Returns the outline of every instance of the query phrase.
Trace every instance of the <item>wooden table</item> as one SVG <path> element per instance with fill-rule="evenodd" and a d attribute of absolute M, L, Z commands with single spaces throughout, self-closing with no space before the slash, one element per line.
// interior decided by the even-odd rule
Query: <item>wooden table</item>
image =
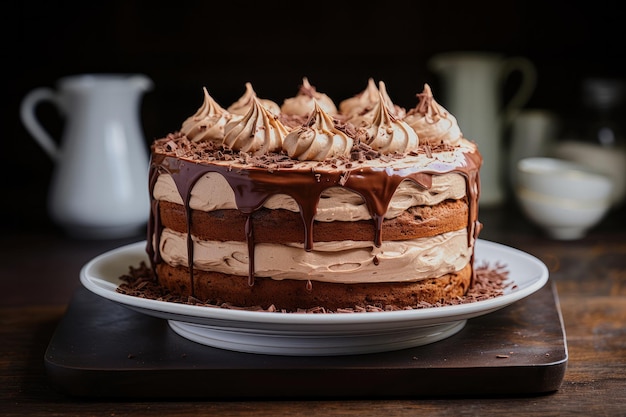
<path fill-rule="evenodd" d="M 484 227 L 481 238 L 520 249 L 541 259 L 550 268 L 550 279 L 556 286 L 566 331 L 569 359 L 562 384 L 556 392 L 544 395 L 500 397 L 304 400 L 205 401 L 199 400 L 138 401 L 90 400 L 66 396 L 50 386 L 44 366 L 44 355 L 49 342 L 65 312 L 66 307 L 79 285 L 79 269 L 89 260 L 100 253 L 140 239 L 144 236 L 115 241 L 81 241 L 68 238 L 53 229 L 42 232 L 6 233 L 0 236 L 0 319 L 0 414 L 7 416 L 40 415 L 87 416 L 140 415 L 254 415 L 258 416 L 331 415 L 355 416 L 372 415 L 398 416 L 413 415 L 457 416 L 462 415 L 605 415 L 626 415 L 626 217 L 623 209 L 615 211 L 583 239 L 569 242 L 550 240 L 522 217 L 515 206 L 497 209 L 480 209 Z"/>

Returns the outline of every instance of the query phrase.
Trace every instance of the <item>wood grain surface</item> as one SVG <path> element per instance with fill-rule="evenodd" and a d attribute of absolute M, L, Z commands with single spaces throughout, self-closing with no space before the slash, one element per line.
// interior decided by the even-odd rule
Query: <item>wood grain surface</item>
<path fill-rule="evenodd" d="M 622 212 L 615 213 L 582 240 L 563 242 L 546 239 L 539 231 L 523 221 L 515 210 L 494 210 L 481 213 L 485 227 L 481 237 L 524 250 L 546 262 L 556 286 L 566 332 L 569 359 L 563 381 L 557 392 L 540 395 L 499 396 L 468 396 L 461 398 L 339 399 L 326 400 L 306 399 L 235 401 L 180 399 L 174 401 L 155 399 L 92 400 L 68 396 L 57 391 L 49 384 L 44 365 L 44 354 L 54 332 L 65 313 L 67 304 L 79 285 L 78 274 L 82 265 L 97 254 L 133 241 L 74 241 L 52 232 L 0 236 L 0 279 L 2 283 L 0 317 L 0 414 L 5 416 L 40 415 L 86 416 L 145 415 L 304 416 L 355 416 L 374 415 L 397 416 L 422 415 L 445 416 L 474 415 L 541 416 L 587 415 L 624 416 L 626 400 L 626 229 Z"/>

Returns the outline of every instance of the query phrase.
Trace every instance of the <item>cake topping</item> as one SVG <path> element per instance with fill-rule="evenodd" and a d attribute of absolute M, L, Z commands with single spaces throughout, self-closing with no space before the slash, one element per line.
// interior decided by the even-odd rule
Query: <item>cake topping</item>
<path fill-rule="evenodd" d="M 206 88 L 203 86 L 204 98 L 203 105 L 198 109 L 196 113 L 185 120 L 182 125 L 181 130 L 192 142 L 206 141 L 213 141 L 221 143 L 224 137 L 224 126 L 233 116 L 220 106 L 209 94 Z"/>
<path fill-rule="evenodd" d="M 252 96 L 250 105 L 247 112 L 242 119 L 232 120 L 224 127 L 224 146 L 233 150 L 251 153 L 253 155 L 261 155 L 281 150 L 283 138 L 287 135 L 287 128 L 270 111 L 262 105 L 260 100 L 256 96 Z"/>
<path fill-rule="evenodd" d="M 331 98 L 326 94 L 318 92 L 315 87 L 310 84 L 307 77 L 304 77 L 298 93 L 295 97 L 285 99 L 281 107 L 281 111 L 286 114 L 291 115 L 307 116 L 311 114 L 315 106 L 315 102 L 327 113 L 332 115 L 337 113 L 337 109 Z"/>
<path fill-rule="evenodd" d="M 418 134 L 422 143 L 433 145 L 438 145 L 445 144 L 455 146 L 459 143 L 462 137 L 462 133 L 458 125 L 456 118 L 450 113 L 434 99 L 430 86 L 425 83 L 423 92 L 417 94 L 419 102 L 416 107 L 410 110 L 403 120 L 412 127 Z"/>
<path fill-rule="evenodd" d="M 301 128 L 291 131 L 284 139 L 283 147 L 290 157 L 301 160 L 309 160 L 322 161 L 329 158 L 339 156 L 349 156 L 354 142 L 353 138 L 347 135 L 345 131 L 338 129 L 330 115 L 322 109 L 321 105 L 315 100 L 313 100 L 314 109 L 308 120 Z"/>
<path fill-rule="evenodd" d="M 406 123 L 391 114 L 381 91 L 379 93 L 380 97 L 373 110 L 373 118 L 370 126 L 366 128 L 368 135 L 367 144 L 374 149 L 379 151 L 384 154 L 399 153 L 407 153 L 411 151 L 417 150 L 419 143 L 418 135 L 413 128 Z"/>
<path fill-rule="evenodd" d="M 375 103 L 379 100 L 379 91 L 373 78 L 369 78 L 366 89 L 360 93 L 350 98 L 341 101 L 339 105 L 339 109 L 341 113 L 349 117 L 359 114 L 372 108 Z"/>
<path fill-rule="evenodd" d="M 244 93 L 237 101 L 232 104 L 227 108 L 228 112 L 233 114 L 242 116 L 246 114 L 252 102 L 252 98 L 256 97 L 258 98 L 256 93 L 253 88 L 250 82 L 245 83 L 246 90 Z M 280 112 L 280 106 L 276 103 L 270 100 L 266 99 L 259 98 L 259 100 L 263 107 L 264 107 L 271 112 L 277 116 Z"/>
<path fill-rule="evenodd" d="M 396 105 L 391 99 L 387 92 L 386 86 L 384 82 L 380 80 L 379 85 L 380 97 L 385 103 L 390 113 L 395 117 L 399 119 L 404 118 L 406 114 L 406 110 L 400 106 Z"/>
<path fill-rule="evenodd" d="M 376 105 L 382 100 L 391 115 L 398 119 L 402 119 L 406 113 L 405 109 L 397 105 L 395 105 L 389 96 L 384 82 L 380 81 L 378 89 L 372 90 L 368 87 L 367 96 L 367 104 L 363 107 L 353 106 L 351 114 L 347 116 L 347 121 L 359 127 L 363 127 L 370 126 L 376 116 L 377 110 Z M 371 97 L 374 90 L 376 93 L 376 100 Z"/>

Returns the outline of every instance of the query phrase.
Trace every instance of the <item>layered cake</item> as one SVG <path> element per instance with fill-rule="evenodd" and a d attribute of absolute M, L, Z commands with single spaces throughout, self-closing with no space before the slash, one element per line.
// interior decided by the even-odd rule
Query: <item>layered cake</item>
<path fill-rule="evenodd" d="M 472 141 L 464 137 L 454 117 L 434 99 L 428 84 L 416 96 L 416 106 L 408 111 L 392 102 L 384 82 L 375 83 L 372 78 L 362 92 L 336 103 L 305 79 L 296 94 L 280 103 L 260 98 L 249 83 L 242 97 L 230 106 L 221 106 L 204 88 L 204 100 L 197 112 L 184 121 L 179 130 L 153 142 L 151 149 L 150 182 L 151 211 L 146 248 L 158 285 L 171 293 L 218 305 L 226 304 L 239 308 L 255 307 L 289 312 L 320 307 L 328 311 L 373 306 L 383 309 L 407 309 L 423 303 L 436 303 L 465 296 L 472 283 L 474 246 L 481 227 L 478 215 L 480 153 Z"/>

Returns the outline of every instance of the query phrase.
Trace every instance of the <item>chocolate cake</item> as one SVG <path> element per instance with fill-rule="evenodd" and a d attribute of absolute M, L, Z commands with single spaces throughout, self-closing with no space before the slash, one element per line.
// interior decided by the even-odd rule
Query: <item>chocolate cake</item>
<path fill-rule="evenodd" d="M 296 96 L 284 100 L 282 105 L 258 97 L 249 82 L 243 96 L 225 110 L 204 88 L 204 102 L 197 112 L 182 123 L 181 129 L 155 141 L 151 146 L 150 185 L 151 209 L 146 248 L 158 286 L 176 295 L 191 297 L 216 306 L 223 303 L 244 308 L 254 307 L 287 311 L 316 308 L 331 310 L 372 307 L 412 308 L 423 303 L 438 303 L 464 296 L 472 284 L 474 246 L 481 227 L 478 215 L 480 153 L 472 141 L 464 137 L 454 117 L 434 99 L 428 84 L 417 96 L 416 107 L 406 111 L 392 102 L 382 81 L 377 86 L 371 78 L 365 91 L 336 104 L 325 94 L 319 92 L 305 78 Z"/>

